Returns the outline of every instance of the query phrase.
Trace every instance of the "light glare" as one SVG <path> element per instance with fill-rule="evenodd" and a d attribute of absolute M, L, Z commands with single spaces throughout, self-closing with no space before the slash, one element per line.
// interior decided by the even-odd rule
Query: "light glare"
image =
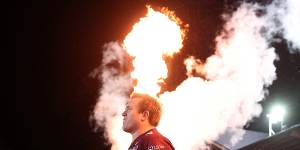
<path fill-rule="evenodd" d="M 283 121 L 283 118 L 285 114 L 285 110 L 284 110 L 283 106 L 277 105 L 273 107 L 270 114 L 267 115 L 267 116 L 269 119 L 271 123 L 275 123 Z"/>

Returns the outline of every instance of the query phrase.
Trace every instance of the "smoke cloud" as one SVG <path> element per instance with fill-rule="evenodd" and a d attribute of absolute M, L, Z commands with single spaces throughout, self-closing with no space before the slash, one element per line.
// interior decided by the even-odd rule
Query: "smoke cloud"
<path fill-rule="evenodd" d="M 164 108 L 164 114 L 160 128 L 170 138 L 178 149 L 205 149 L 205 144 L 218 138 L 218 136 L 228 130 L 233 131 L 234 135 L 231 140 L 233 144 L 242 138 L 243 132 L 242 127 L 251 119 L 258 116 L 262 110 L 261 106 L 257 103 L 263 99 L 265 95 L 265 87 L 269 86 L 276 78 L 274 62 L 276 59 L 275 49 L 269 46 L 268 42 L 261 32 L 265 24 L 265 19 L 258 18 L 255 9 L 259 7 L 249 4 L 242 4 L 235 13 L 230 16 L 226 16 L 227 21 L 224 26 L 224 30 L 220 35 L 216 37 L 216 49 L 215 54 L 209 57 L 205 64 L 198 64 L 194 58 L 189 59 L 192 63 L 188 63 L 187 70 L 195 69 L 196 73 L 204 74 L 205 78 L 191 76 L 180 85 L 172 92 L 164 93 L 161 97 Z"/>
<path fill-rule="evenodd" d="M 285 13 L 281 16 L 278 17 L 282 17 L 281 22 L 282 20 L 283 28 L 283 32 L 284 38 L 285 38 L 289 41 L 289 45 L 290 45 L 289 51 L 293 53 L 300 52 L 300 27 L 299 29 L 300 21 L 300 1 L 296 0 L 286 0 L 286 4 L 280 4 L 283 5 L 285 9 Z M 274 11 L 276 10 L 272 10 L 270 11 Z"/>
<path fill-rule="evenodd" d="M 102 83 L 102 86 L 99 92 L 100 97 L 98 99 L 94 109 L 93 118 L 96 122 L 99 127 L 105 128 L 105 136 L 109 141 L 112 145 L 112 150 L 116 150 L 123 149 L 128 146 L 128 143 L 130 143 L 131 136 L 122 131 L 122 119 L 123 121 L 122 112 L 124 111 L 125 107 L 128 97 L 128 93 L 130 92 L 132 85 L 132 81 L 129 72 L 123 69 L 126 68 L 126 51 L 116 42 L 111 42 L 104 45 L 103 50 L 103 55 L 102 62 L 100 67 L 94 70 L 91 76 L 97 76 Z"/>
<path fill-rule="evenodd" d="M 230 138 L 233 145 L 242 138 L 244 132 L 242 129 L 244 125 L 262 112 L 262 108 L 258 102 L 262 101 L 267 93 L 267 87 L 271 85 L 276 78 L 276 69 L 274 62 L 279 59 L 275 52 L 275 48 L 271 46 L 271 42 L 278 42 L 276 35 L 280 35 L 289 42 L 289 50 L 292 54 L 300 51 L 300 31 L 299 27 L 300 23 L 300 5 L 298 0 L 286 0 L 284 1 L 276 0 L 268 5 L 264 6 L 254 3 L 242 3 L 237 10 L 231 14 L 224 14 L 223 16 L 226 22 L 221 33 L 216 38 L 215 53 L 204 62 L 193 57 L 186 59 L 186 65 L 188 78 L 184 81 L 173 92 L 165 92 L 159 96 L 160 100 L 163 105 L 163 114 L 162 119 L 158 127 L 162 134 L 169 138 L 177 149 L 206 149 L 208 143 L 217 139 L 223 133 L 228 130 L 235 134 Z M 128 72 L 121 72 L 119 68 L 109 64 L 113 62 L 121 66 L 127 63 L 125 58 L 126 52 L 118 43 L 112 42 L 104 46 L 102 64 L 100 69 L 99 78 L 102 82 L 102 87 L 99 92 L 99 96 L 93 115 L 98 125 L 105 128 L 107 137 L 112 144 L 112 150 L 127 149 L 131 141 L 130 136 L 122 131 L 122 118 L 121 114 L 124 109 L 132 81 Z M 193 76 L 193 71 L 201 77 L 197 77 Z"/>

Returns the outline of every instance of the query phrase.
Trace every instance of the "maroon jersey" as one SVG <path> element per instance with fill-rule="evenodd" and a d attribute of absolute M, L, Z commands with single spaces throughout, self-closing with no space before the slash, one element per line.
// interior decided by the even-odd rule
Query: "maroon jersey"
<path fill-rule="evenodd" d="M 162 135 L 154 128 L 146 132 L 135 139 L 131 144 L 128 150 L 175 150 L 175 149 L 172 144 L 167 138 Z"/>

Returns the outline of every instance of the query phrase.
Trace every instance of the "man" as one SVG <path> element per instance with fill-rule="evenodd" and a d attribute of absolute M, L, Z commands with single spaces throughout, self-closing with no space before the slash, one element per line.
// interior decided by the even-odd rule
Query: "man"
<path fill-rule="evenodd" d="M 165 137 L 159 133 L 155 127 L 157 126 L 160 120 L 161 114 L 161 106 L 159 102 L 154 98 L 150 96 L 145 94 L 134 93 L 130 96 L 130 100 L 127 102 L 125 111 L 122 114 L 123 118 L 123 127 L 122 127 L 124 131 L 130 133 L 132 136 L 132 142 L 128 150 L 173 150 L 175 149 L 170 141 Z"/>

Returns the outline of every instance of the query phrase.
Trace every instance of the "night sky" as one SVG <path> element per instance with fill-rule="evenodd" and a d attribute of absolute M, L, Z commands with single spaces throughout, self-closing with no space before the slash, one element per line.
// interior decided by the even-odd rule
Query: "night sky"
<path fill-rule="evenodd" d="M 90 119 L 101 85 L 98 80 L 89 76 L 92 71 L 100 65 L 101 61 L 103 44 L 112 41 L 122 41 L 131 28 L 133 24 L 146 14 L 146 4 L 150 4 L 155 8 L 165 6 L 174 11 L 179 18 L 190 26 L 188 34 L 181 53 L 175 56 L 169 66 L 169 76 L 163 89 L 167 91 L 173 90 L 186 78 L 183 60 L 189 56 L 193 55 L 203 60 L 212 54 L 214 49 L 214 38 L 220 32 L 223 22 L 220 16 L 223 12 L 229 12 L 233 10 L 236 3 L 232 0 L 215 0 L 207 1 L 203 0 L 173 1 L 159 0 L 153 1 L 139 0 L 99 1 L 94 2 L 60 1 L 52 1 L 18 2 L 16 7 L 17 11 L 16 46 L 16 104 L 15 115 L 4 117 L 13 125 L 4 123 L 0 149 L 15 149 L 19 148 L 37 150 L 57 149 L 90 150 L 109 150 L 109 145 L 105 144 L 101 129 L 97 132 L 93 132 L 94 126 Z M 266 114 L 272 103 L 277 102 L 283 103 L 287 109 L 286 125 L 289 126 L 300 123 L 300 54 L 288 54 L 287 43 L 274 44 L 281 60 L 276 62 L 278 78 L 269 89 L 269 95 L 261 103 L 265 109 L 260 118 L 255 119 L 244 128 L 248 129 L 267 132 L 268 124 Z"/>

